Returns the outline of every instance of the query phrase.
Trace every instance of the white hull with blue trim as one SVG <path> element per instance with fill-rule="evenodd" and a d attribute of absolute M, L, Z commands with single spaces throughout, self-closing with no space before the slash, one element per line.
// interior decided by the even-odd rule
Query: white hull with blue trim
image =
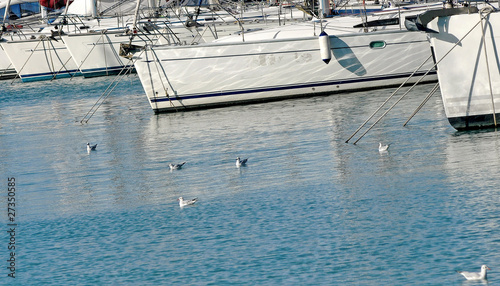
<path fill-rule="evenodd" d="M 184 15 L 178 19 L 160 18 L 147 19 L 141 20 L 137 25 L 140 30 L 134 33 L 126 28 L 103 29 L 89 32 L 68 34 L 62 36 L 70 53 L 81 71 L 84 77 L 91 77 L 115 75 L 126 71 L 121 70 L 133 66 L 132 62 L 119 56 L 120 44 L 129 44 L 132 35 L 132 44 L 143 44 L 146 40 L 149 44 L 188 45 L 209 42 L 221 37 L 241 32 L 241 27 L 234 17 L 221 12 L 215 13 L 208 10 L 197 15 L 197 23 L 202 26 L 185 27 L 187 19 Z M 246 31 L 286 25 L 303 21 L 304 12 L 294 8 L 281 11 L 278 7 L 268 7 L 261 10 L 249 9 L 243 13 L 242 21 Z M 279 11 L 281 19 L 277 20 Z"/>
<path fill-rule="evenodd" d="M 91 32 L 70 34 L 62 36 L 67 48 L 78 66 L 84 77 L 93 77 L 113 75 L 123 73 L 129 68 L 133 68 L 133 63 L 129 60 L 119 56 L 120 44 L 130 44 L 130 31 L 128 32 L 123 28 L 104 30 Z M 201 42 L 212 41 L 215 39 L 212 33 L 206 31 L 206 28 L 198 28 L 196 33 L 181 25 L 169 26 L 168 31 L 161 27 L 157 30 L 152 31 L 148 34 L 143 31 L 132 37 L 132 44 L 141 45 L 146 40 L 150 43 L 171 45 L 186 44 L 191 44 Z M 218 23 L 219 27 L 212 26 L 214 31 L 220 36 L 237 32 L 240 30 L 240 26 L 234 22 L 222 25 Z M 255 28 L 263 29 L 272 25 L 277 27 L 278 21 L 269 20 L 268 22 L 257 22 L 244 25 L 248 29 Z M 302 20 L 294 20 L 280 21 L 288 24 L 301 21 Z"/>
<path fill-rule="evenodd" d="M 124 68 L 133 67 L 133 65 L 129 60 L 119 56 L 118 54 L 120 43 L 129 43 L 129 36 L 122 30 L 111 31 L 105 30 L 98 32 L 93 32 L 65 35 L 63 38 L 67 48 L 84 77 L 92 77 L 114 75 L 119 74 Z"/>
<path fill-rule="evenodd" d="M 165 112 L 258 101 L 265 101 L 302 96 L 307 96 L 354 90 L 371 89 L 398 85 L 404 82 L 431 55 L 425 33 L 398 30 L 368 33 L 355 33 L 336 36 L 329 35 L 332 58 L 328 65 L 321 58 L 318 37 L 311 37 L 236 43 L 213 43 L 194 46 L 152 46 L 134 54 L 136 69 L 152 108 L 156 112 Z M 418 74 L 423 74 L 434 65 L 429 59 Z M 431 73 L 425 80 L 436 81 L 435 73 Z M 414 77 L 409 83 L 416 81 L 419 77 Z"/>
<path fill-rule="evenodd" d="M 9 59 L 15 68 L 22 81 L 25 82 L 47 80 L 59 78 L 64 78 L 81 75 L 76 64 L 67 49 L 63 41 L 60 39 L 55 40 L 48 37 L 38 38 L 30 40 L 8 41 L 1 42 L 1 44 Z"/>

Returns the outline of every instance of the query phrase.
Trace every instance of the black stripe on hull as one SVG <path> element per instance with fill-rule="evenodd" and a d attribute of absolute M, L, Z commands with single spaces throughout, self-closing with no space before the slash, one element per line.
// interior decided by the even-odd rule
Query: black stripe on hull
<path fill-rule="evenodd" d="M 458 130 L 470 130 L 488 128 L 494 128 L 500 126 L 500 114 L 496 114 L 496 118 L 497 126 L 495 126 L 495 122 L 492 114 L 483 115 L 467 116 L 461 117 L 447 118 L 452 127 Z"/>

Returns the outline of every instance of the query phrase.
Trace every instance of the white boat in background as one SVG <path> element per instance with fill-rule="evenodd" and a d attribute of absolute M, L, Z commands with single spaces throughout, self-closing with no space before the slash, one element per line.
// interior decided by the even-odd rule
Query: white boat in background
<path fill-rule="evenodd" d="M 162 10 L 155 6 L 154 1 L 140 0 L 140 15 L 145 18 L 136 25 L 138 33 L 132 32 L 131 27 L 134 20 L 135 1 L 100 0 L 98 5 L 94 5 L 92 0 L 75 0 L 60 18 L 49 25 L 41 26 L 36 33 L 23 34 L 23 39 L 14 38 L 13 34 L 0 44 L 22 81 L 35 81 L 77 76 L 81 75 L 88 77 L 117 74 L 132 64 L 129 60 L 119 57 L 119 46 L 123 43 L 139 44 L 146 40 L 148 44 L 189 45 L 210 42 L 226 35 L 239 34 L 235 39 L 245 39 L 247 34 L 252 39 L 254 31 L 266 29 L 274 26 L 304 21 L 304 12 L 290 5 L 285 9 L 280 6 L 272 7 L 264 7 L 260 5 L 253 11 L 247 7 L 238 12 L 229 13 L 227 7 L 216 12 L 212 9 L 202 11 L 200 0 L 198 6 L 183 16 L 177 13 L 178 22 L 172 21 L 173 17 L 166 18 L 163 14 L 167 9 Z M 354 18 L 359 22 L 360 17 L 343 17 L 342 24 L 337 25 L 335 34 L 356 31 L 372 31 L 399 24 L 394 21 L 398 12 L 366 17 L 366 25 L 353 27 L 349 19 Z M 320 2 L 320 8 L 328 12 L 326 0 Z M 283 35 L 292 29 L 282 29 Z M 390 22 L 377 22 L 384 18 Z M 322 24 L 316 24 L 318 30 Z M 209 7 L 214 4 L 207 3 Z M 410 8 L 405 7 L 405 12 Z M 370 19 L 375 19 L 373 23 Z"/>
<path fill-rule="evenodd" d="M 40 7 L 39 0 L 0 0 L 0 18 L 3 24 L 8 25 L 9 20 L 16 20 L 33 15 L 40 13 Z M 5 12 L 6 8 L 8 11 L 7 15 Z"/>
<path fill-rule="evenodd" d="M 421 65 L 429 59 L 431 55 L 425 33 L 384 26 L 380 30 L 373 32 L 355 32 L 351 25 L 348 29 L 332 19 L 325 22 L 320 21 L 286 26 L 246 34 L 244 41 L 236 36 L 220 39 L 214 42 L 192 46 L 146 46 L 145 48 L 135 47 L 135 51 L 123 55 L 133 58 L 135 67 L 151 106 L 154 112 L 167 112 L 259 101 L 266 101 L 293 97 L 326 94 L 337 92 L 378 88 L 399 85 Z M 422 75 L 433 66 L 430 60 L 415 74 Z M 322 29 L 329 35 L 322 45 L 318 39 Z M 326 65 L 321 55 L 331 56 L 331 61 Z M 435 75 L 426 78 L 427 81 L 436 80 Z M 359 27 L 362 31 L 368 27 Z M 409 83 L 418 80 L 414 78 Z M 377 30 L 377 26 L 370 29 Z"/>
<path fill-rule="evenodd" d="M 136 25 L 139 29 L 135 31 L 131 29 L 135 20 L 136 1 L 121 1 L 101 0 L 97 6 L 91 3 L 95 0 L 75 0 L 58 20 L 45 27 L 41 27 L 39 32 L 28 35 L 23 39 L 11 38 L 1 43 L 3 49 L 23 82 L 55 79 L 82 75 L 89 77 L 117 74 L 130 63 L 118 56 L 120 43 L 141 42 L 146 39 L 152 43 L 158 43 L 193 44 L 205 39 L 210 33 L 198 26 L 209 22 L 218 24 L 225 23 L 224 28 L 215 29 L 207 28 L 222 36 L 240 30 L 241 26 L 235 23 L 240 20 L 250 21 L 248 26 L 257 25 L 256 19 L 262 20 L 263 9 L 256 11 L 246 11 L 238 15 L 242 17 L 238 19 L 222 10 L 217 14 L 226 13 L 226 18 L 220 17 L 222 22 L 215 21 L 212 13 L 196 13 L 195 17 L 189 14 L 175 22 L 159 14 L 161 10 L 156 7 L 153 1 L 139 0 L 139 17 L 153 17 L 152 20 L 142 20 Z M 266 18 L 259 27 L 275 21 Z M 278 22 L 283 23 L 287 21 L 287 17 L 282 15 Z M 188 26 L 188 22 L 193 22 L 194 26 Z M 196 7 L 196 11 L 200 11 L 201 7 Z M 276 12 L 278 7 L 271 7 Z M 169 2 L 175 4 L 173 0 Z"/>
<path fill-rule="evenodd" d="M 98 12 L 92 0 L 75 0 L 59 18 L 49 24 L 41 24 L 36 31 L 12 34 L 10 36 L 4 35 L 0 45 L 23 82 L 47 80 L 77 76 L 81 75 L 79 67 L 68 50 L 61 35 L 80 33 L 84 31 L 100 29 L 114 29 L 119 21 L 132 21 L 136 4 L 132 1 L 100 1 L 99 6 L 102 10 Z M 148 7 L 148 1 L 143 0 L 140 7 Z M 106 17 L 106 15 L 113 15 L 113 17 Z"/>
<path fill-rule="evenodd" d="M 24 27 L 24 19 L 28 18 L 39 13 L 40 11 L 40 5 L 38 0 L 0 0 L 0 19 L 2 22 L 0 33 L 0 37 L 1 39 L 3 34 L 14 33 Z M 17 74 L 16 70 L 8 58 L 4 50 L 0 46 L 0 80 L 9 79 L 14 78 Z M 12 21 L 21 22 L 19 23 L 9 23 Z"/>
<path fill-rule="evenodd" d="M 9 79 L 10 79 L 14 78 L 17 74 L 17 73 L 7 56 L 1 47 L 0 48 L 0 80 Z"/>
<path fill-rule="evenodd" d="M 6 41 L 0 43 L 17 72 L 23 82 L 47 80 L 77 76 L 81 75 L 76 64 L 69 53 L 64 43 L 59 36 L 48 36 L 42 35 L 37 38 L 25 40 L 11 41 Z"/>
<path fill-rule="evenodd" d="M 451 125 L 458 130 L 497 127 L 500 121 L 500 12 L 489 4 L 483 4 L 478 7 L 474 6 L 459 8 L 452 8 L 429 12 L 419 16 L 419 25 L 421 29 L 427 31 L 431 46 L 437 66 L 437 71 L 445 113 Z"/>
<path fill-rule="evenodd" d="M 79 69 L 85 77 L 92 77 L 118 74 L 127 66 L 133 67 L 133 63 L 129 60 L 119 56 L 120 44 L 143 44 L 145 40 L 150 44 L 183 45 L 190 45 L 212 41 L 218 38 L 243 31 L 251 31 L 257 29 L 264 29 L 270 27 L 302 21 L 304 13 L 294 8 L 294 15 L 291 11 L 287 11 L 286 16 L 281 14 L 281 19 L 277 19 L 278 7 L 263 7 L 252 11 L 247 9 L 243 14 L 231 15 L 223 10 L 216 11 L 208 10 L 196 14 L 195 19 L 178 16 L 178 21 L 173 17 L 169 19 L 161 18 L 146 19 L 139 21 L 137 25 L 138 29 L 133 32 L 127 28 L 105 30 L 106 29 L 63 35 L 62 37 L 70 53 L 77 64 Z M 238 21 L 243 22 L 242 26 Z"/>
<path fill-rule="evenodd" d="M 23 81 L 32 81 L 50 79 L 78 75 L 76 67 L 59 36 L 60 30 L 54 29 L 47 23 L 51 21 L 47 18 L 47 6 L 52 5 L 58 5 L 51 8 L 58 9 L 65 1 L 58 2 L 45 0 L 47 1 L 40 1 L 41 15 L 34 19 L 31 19 L 31 24 L 35 21 L 39 22 L 34 26 L 22 27 L 16 19 L 15 25 L 20 27 L 8 33 L 2 33 L 2 38 L 0 42 L 2 50 L 6 57 L 10 62 L 10 66 L 15 68 L 17 75 L 19 75 Z M 11 21 L 13 18 L 5 19 Z"/>

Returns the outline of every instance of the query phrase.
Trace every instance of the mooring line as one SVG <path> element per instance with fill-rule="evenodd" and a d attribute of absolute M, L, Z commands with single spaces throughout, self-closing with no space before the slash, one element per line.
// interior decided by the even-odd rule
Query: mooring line
<path fill-rule="evenodd" d="M 133 66 L 131 67 L 124 67 L 111 83 L 110 83 L 106 89 L 101 95 L 96 102 L 82 119 L 80 122 L 81 123 L 85 122 L 86 124 L 90 120 L 97 110 L 104 102 L 109 95 L 110 95 L 120 82 L 124 75 L 131 70 Z M 123 70 L 124 71 L 126 72 L 122 74 Z"/>
<path fill-rule="evenodd" d="M 352 144 L 356 144 L 358 142 L 380 121 L 400 102 L 407 94 L 424 79 L 433 68 L 434 70 L 435 65 L 429 69 L 425 74 L 410 87 L 400 98 L 373 123 L 354 143 Z"/>
<path fill-rule="evenodd" d="M 429 93 L 423 101 L 412 114 L 403 125 L 404 126 L 406 126 L 409 121 L 415 116 L 428 101 L 437 90 L 438 90 L 439 86 L 439 82 L 438 82 Z"/>
<path fill-rule="evenodd" d="M 45 38 L 41 37 L 40 38 L 37 44 L 33 50 L 32 49 L 31 53 L 28 58 L 24 63 L 20 70 L 19 71 L 16 76 L 12 81 L 11 84 L 15 83 L 13 82 L 17 79 L 18 75 L 20 79 L 21 77 L 21 73 L 28 62 L 38 47 L 39 45 L 44 39 Z"/>
<path fill-rule="evenodd" d="M 452 52 L 452 50 L 460 44 L 478 25 L 482 23 L 482 19 L 477 23 L 459 40 L 455 43 L 453 47 L 452 47 L 420 78 L 406 93 L 402 95 L 400 99 L 399 99 L 370 126 L 353 144 L 355 144 L 360 141 L 361 138 L 369 131 L 382 119 L 387 115 L 389 111 L 397 105 L 409 92 L 410 91 L 426 76 L 427 76 L 429 72 L 435 68 L 446 56 Z M 380 109 L 380 108 L 367 120 L 363 124 L 346 142 L 346 143 L 373 117 Z M 385 105 L 385 101 L 384 104 L 382 105 Z"/>
<path fill-rule="evenodd" d="M 387 103 L 402 87 L 406 85 L 406 84 L 420 69 L 428 60 L 432 58 L 432 55 L 431 55 L 401 84 L 382 104 L 379 108 L 368 117 L 361 125 L 344 143 L 348 143 L 365 125 L 383 108 Z"/>
<path fill-rule="evenodd" d="M 81 68 L 88 58 L 93 51 L 96 47 L 99 41 L 103 36 L 105 32 L 101 32 L 100 38 L 98 39 L 89 52 L 80 64 L 75 72 L 76 75 L 80 70 L 81 73 Z M 72 75 L 70 80 L 72 80 L 73 76 Z M 108 64 L 106 63 L 105 63 L 106 65 Z M 82 73 L 83 75 L 83 72 Z"/>
<path fill-rule="evenodd" d="M 481 21 L 482 37 L 482 42 L 484 50 L 485 58 L 485 62 L 487 71 L 489 87 L 490 91 L 490 96 L 491 100 L 494 125 L 496 128 L 497 126 L 496 114 L 494 98 L 492 87 L 490 71 L 489 64 L 488 55 L 487 51 L 485 35 L 487 26 L 486 24 L 486 28 L 484 27 L 482 19 L 483 20 L 484 18 L 486 22 L 488 22 L 487 18 L 492 11 L 490 6 L 485 8 L 481 9 L 480 14 Z M 483 11 L 485 15 L 483 18 Z"/>

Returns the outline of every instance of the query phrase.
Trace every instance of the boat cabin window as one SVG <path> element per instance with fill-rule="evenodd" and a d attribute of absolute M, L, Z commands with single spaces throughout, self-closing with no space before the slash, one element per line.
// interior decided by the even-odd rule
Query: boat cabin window
<path fill-rule="evenodd" d="M 378 49 L 385 48 L 386 46 L 386 42 L 384 41 L 374 41 L 370 43 L 370 48 L 374 49 Z"/>

